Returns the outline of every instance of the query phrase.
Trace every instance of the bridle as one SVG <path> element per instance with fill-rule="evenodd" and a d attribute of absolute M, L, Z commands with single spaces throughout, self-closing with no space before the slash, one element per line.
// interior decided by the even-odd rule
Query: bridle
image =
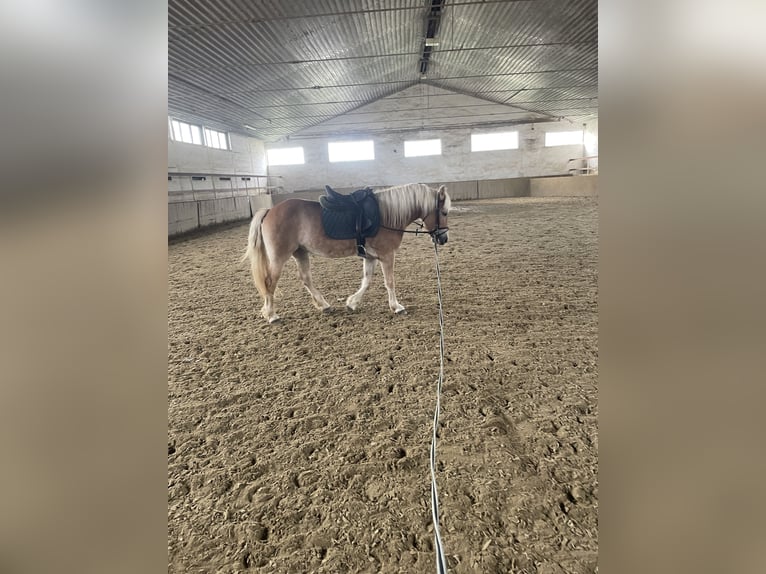
<path fill-rule="evenodd" d="M 435 212 L 436 216 L 436 223 L 434 228 L 432 231 L 428 232 L 434 242 L 443 235 L 449 231 L 449 227 L 440 227 L 440 215 L 441 211 L 438 198 L 437 196 L 437 203 Z"/>
<path fill-rule="evenodd" d="M 385 226 L 381 224 L 380 227 L 388 230 L 401 232 L 404 233 L 411 233 L 416 235 L 423 234 L 428 234 L 435 243 L 438 238 L 448 232 L 449 227 L 440 227 L 440 202 L 437 196 L 437 203 L 435 211 L 436 221 L 436 225 L 432 231 L 423 230 L 424 223 L 415 222 L 419 229 L 414 230 L 398 229 Z"/>

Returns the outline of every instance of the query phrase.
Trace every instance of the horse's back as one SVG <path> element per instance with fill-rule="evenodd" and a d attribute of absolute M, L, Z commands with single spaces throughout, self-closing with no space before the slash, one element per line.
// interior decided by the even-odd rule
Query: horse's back
<path fill-rule="evenodd" d="M 300 248 L 317 255 L 334 258 L 354 255 L 356 251 L 354 240 L 338 240 L 330 238 L 325 232 L 322 222 L 322 209 L 318 201 L 314 201 L 301 198 L 288 198 L 275 205 L 264 222 L 267 243 L 271 244 L 272 248 L 284 255 L 291 254 L 296 250 Z"/>
<path fill-rule="evenodd" d="M 312 200 L 301 198 L 287 198 L 275 204 L 272 209 L 288 210 L 297 209 L 302 209 L 314 207 L 319 207 L 319 202 L 316 200 Z"/>
<path fill-rule="evenodd" d="M 307 217 L 318 217 L 321 212 L 320 204 L 316 201 L 299 198 L 290 198 L 279 202 L 270 210 L 274 213 L 272 217 L 281 220 L 285 222 L 289 220 L 295 224 L 297 219 L 301 219 Z"/>

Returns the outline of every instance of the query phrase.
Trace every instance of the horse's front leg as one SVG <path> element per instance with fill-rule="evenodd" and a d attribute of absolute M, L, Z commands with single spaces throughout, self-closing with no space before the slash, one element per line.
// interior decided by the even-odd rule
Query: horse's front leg
<path fill-rule="evenodd" d="M 346 305 L 350 310 L 355 311 L 360 303 L 364 294 L 369 286 L 374 273 L 376 263 L 375 259 L 368 258 L 363 260 L 363 278 L 359 290 L 347 298 Z"/>
<path fill-rule="evenodd" d="M 390 309 L 395 313 L 400 314 L 406 312 L 404 307 L 397 300 L 395 292 L 394 265 L 394 254 L 393 252 L 385 256 L 381 256 L 380 260 L 383 273 L 385 286 L 388 294 L 388 301 Z"/>

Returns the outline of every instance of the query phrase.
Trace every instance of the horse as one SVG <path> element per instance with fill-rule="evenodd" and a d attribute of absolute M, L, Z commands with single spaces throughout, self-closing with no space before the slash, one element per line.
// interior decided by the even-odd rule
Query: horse
<path fill-rule="evenodd" d="M 270 324 L 281 320 L 275 310 L 274 295 L 284 264 L 292 257 L 297 263 L 299 277 L 312 299 L 314 306 L 321 311 L 328 312 L 332 307 L 312 283 L 309 255 L 316 255 L 329 258 L 339 258 L 357 255 L 357 242 L 353 239 L 332 239 L 325 232 L 321 219 L 322 208 L 319 202 L 291 197 L 270 208 L 259 209 L 254 215 L 250 224 L 246 251 L 241 262 L 250 261 L 254 284 L 264 302 L 261 314 Z M 448 241 L 448 214 L 452 203 L 444 185 L 435 189 L 424 184 L 407 184 L 373 191 L 380 213 L 380 226 L 376 235 L 366 238 L 363 260 L 363 278 L 360 288 L 346 299 L 345 305 L 351 312 L 357 309 L 371 281 L 377 261 L 380 261 L 390 310 L 396 314 L 407 313 L 397 299 L 395 291 L 394 266 L 395 253 L 401 245 L 406 226 L 417 220 L 422 220 L 423 225 L 435 243 L 442 245 Z"/>

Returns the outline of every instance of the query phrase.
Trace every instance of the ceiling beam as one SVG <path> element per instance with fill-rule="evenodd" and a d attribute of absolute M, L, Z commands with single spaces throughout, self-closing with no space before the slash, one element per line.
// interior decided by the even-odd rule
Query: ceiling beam
<path fill-rule="evenodd" d="M 396 80 L 372 82 L 365 82 L 350 84 L 341 84 L 305 86 L 284 88 L 271 88 L 240 90 L 227 90 L 222 93 L 231 94 L 245 94 L 267 92 L 275 92 L 330 89 L 397 84 L 411 84 L 416 81 L 412 79 L 404 79 L 402 80 Z M 429 82 L 433 82 L 451 80 L 460 80 L 468 78 L 480 78 L 503 77 L 521 75 L 533 75 L 553 73 L 561 73 L 585 71 L 598 71 L 597 67 L 591 68 L 577 68 L 520 72 L 481 74 L 474 75 L 437 77 L 429 78 Z M 554 89 L 546 87 L 544 88 L 525 88 L 514 90 L 504 90 L 507 91 L 519 91 L 539 89 Z M 581 87 L 579 86 L 566 86 L 569 87 Z M 455 91 L 453 88 L 445 88 Z M 467 91 L 465 95 L 471 95 Z"/>
<path fill-rule="evenodd" d="M 249 62 L 234 64 L 195 66 L 173 66 L 174 71 L 193 71 L 246 68 L 289 64 L 294 65 L 313 63 L 337 61 L 350 61 L 366 59 L 377 59 L 422 55 L 420 51 L 408 51 L 406 52 L 396 52 L 381 54 L 321 58 L 264 62 Z M 574 41 L 569 42 L 522 43 L 492 46 L 449 48 L 444 49 L 432 50 L 431 54 L 446 54 L 459 52 L 480 51 L 494 51 L 504 49 L 563 46 L 588 45 L 597 45 L 597 42 L 589 41 Z"/>
<path fill-rule="evenodd" d="M 526 111 L 533 114 L 542 115 L 553 119 L 553 121 L 557 121 L 558 117 L 544 112 L 540 112 L 520 106 L 516 106 L 508 102 L 495 100 L 479 95 L 475 92 L 470 92 L 456 88 L 445 86 L 441 86 L 437 83 L 434 83 L 430 81 L 426 81 L 427 84 L 442 89 L 447 89 L 459 94 L 473 97 L 478 99 L 482 99 L 490 102 L 502 105 L 512 106 L 518 109 Z"/>
<path fill-rule="evenodd" d="M 559 118 L 530 118 L 532 119 L 501 121 L 499 122 L 485 122 L 465 124 L 456 124 L 440 126 L 433 126 L 409 128 L 370 130 L 325 132 L 312 134 L 308 133 L 304 134 L 297 133 L 286 137 L 288 141 L 295 140 L 325 138 L 330 137 L 345 137 L 368 136 L 380 134 L 395 133 L 405 133 L 429 131 L 441 131 L 455 129 L 468 129 L 476 127 L 483 128 L 522 125 L 538 123 L 547 123 L 559 121 Z"/>
<path fill-rule="evenodd" d="M 167 26 L 170 32 L 179 31 L 192 31 L 246 24 L 255 24 L 275 21 L 309 19 L 349 15 L 370 14 L 406 11 L 421 11 L 423 6 L 404 6 L 402 7 L 376 8 L 348 11 L 336 11 L 311 14 L 304 14 L 277 16 L 253 16 L 255 17 L 189 24 Z M 450 6 L 464 6 L 519 2 L 530 2 L 531 0 L 471 0 L 452 2 Z M 172 11 L 172 2 L 168 9 Z"/>
<path fill-rule="evenodd" d="M 177 76 L 171 73 L 168 73 L 168 79 L 171 79 L 188 87 L 226 104 L 246 111 L 261 118 L 270 122 L 271 120 L 265 116 L 253 111 L 242 105 L 226 98 L 217 93 L 195 84 L 183 78 Z"/>
<path fill-rule="evenodd" d="M 429 10 L 425 17 L 425 32 L 423 42 L 421 49 L 421 55 L 419 63 L 419 69 L 420 79 L 425 79 L 427 72 L 432 50 L 434 46 L 429 41 L 437 41 L 438 37 L 445 0 L 428 0 L 429 4 Z"/>
<path fill-rule="evenodd" d="M 325 105 L 355 104 L 355 108 L 362 104 L 369 103 L 369 100 L 359 99 L 349 99 L 347 100 L 330 100 L 322 102 L 314 101 L 310 102 L 258 105 L 248 106 L 249 109 L 260 109 L 283 108 Z M 464 94 L 453 93 L 431 94 L 431 98 L 463 97 Z M 409 95 L 397 96 L 394 94 L 386 97 L 392 100 L 397 99 L 406 99 L 421 98 L 421 95 Z M 593 97 L 573 97 L 564 99 L 567 101 L 586 100 L 596 100 L 599 98 Z M 504 105 L 499 102 L 490 101 L 485 99 L 487 103 L 477 105 Z M 521 101 L 517 104 L 535 103 L 538 101 Z M 510 92 L 516 92 L 519 90 L 504 90 Z M 498 89 L 490 92 L 495 93 L 499 92 Z M 547 101 L 559 101 L 557 100 L 544 100 Z M 367 113 L 365 112 L 353 112 L 356 113 Z M 472 92 L 478 94 L 483 92 Z"/>

